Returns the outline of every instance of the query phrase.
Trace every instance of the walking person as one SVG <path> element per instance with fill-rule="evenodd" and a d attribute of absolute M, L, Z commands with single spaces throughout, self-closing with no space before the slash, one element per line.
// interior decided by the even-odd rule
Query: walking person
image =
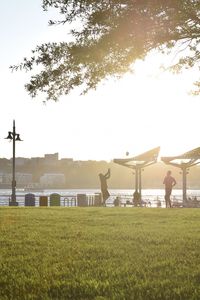
<path fill-rule="evenodd" d="M 164 179 L 163 184 L 165 184 L 165 197 L 166 209 L 169 206 L 171 209 L 171 202 L 170 195 L 171 197 L 172 188 L 176 185 L 176 181 L 174 177 L 171 176 L 171 171 L 169 170 L 166 175 Z"/>
<path fill-rule="evenodd" d="M 108 191 L 107 180 L 108 179 L 110 178 L 110 170 L 109 168 L 106 174 L 104 174 L 100 173 L 99 175 L 101 187 L 101 191 L 103 200 L 103 204 L 104 206 L 106 201 L 110 196 L 110 195 Z"/>

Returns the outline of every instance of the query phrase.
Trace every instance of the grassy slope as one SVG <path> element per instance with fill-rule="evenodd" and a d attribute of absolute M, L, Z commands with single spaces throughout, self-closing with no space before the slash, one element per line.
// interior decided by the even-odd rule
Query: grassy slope
<path fill-rule="evenodd" d="M 127 208 L 0 208 L 0 299 L 74 299 L 120 299 L 135 300 L 168 299 L 200 299 L 200 209 L 161 209 Z"/>

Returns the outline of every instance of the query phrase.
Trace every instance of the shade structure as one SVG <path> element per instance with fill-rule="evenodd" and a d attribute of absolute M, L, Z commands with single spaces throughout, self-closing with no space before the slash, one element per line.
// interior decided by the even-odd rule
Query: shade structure
<path fill-rule="evenodd" d="M 161 157 L 161 159 L 165 164 L 172 165 L 172 166 L 180 168 L 182 171 L 182 188 L 183 206 L 186 207 L 187 207 L 187 177 L 188 169 L 191 167 L 200 163 L 200 147 L 198 147 L 182 154 L 177 156 L 165 157 Z"/>
<path fill-rule="evenodd" d="M 158 157 L 160 149 L 160 147 L 156 147 L 143 153 L 136 156 L 131 157 L 127 158 L 119 158 L 112 160 L 116 163 L 129 168 L 133 169 L 135 172 L 135 193 L 134 193 L 138 198 L 139 196 L 139 200 L 141 203 L 141 194 L 142 186 L 141 173 L 142 169 L 153 164 L 157 162 Z"/>

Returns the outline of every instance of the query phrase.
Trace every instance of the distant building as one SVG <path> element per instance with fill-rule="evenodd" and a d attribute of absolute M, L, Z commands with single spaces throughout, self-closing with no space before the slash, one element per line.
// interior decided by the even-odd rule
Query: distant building
<path fill-rule="evenodd" d="M 28 173 L 21 173 L 17 172 L 15 178 L 16 176 L 16 180 L 17 184 L 22 185 L 26 185 L 32 182 L 33 178 L 32 174 Z"/>
<path fill-rule="evenodd" d="M 3 172 L 0 172 L 0 184 L 4 183 L 3 182 Z"/>
<path fill-rule="evenodd" d="M 1 173 L 1 183 L 4 184 L 11 184 L 12 180 L 12 173 Z"/>
<path fill-rule="evenodd" d="M 16 157 L 18 158 L 15 158 L 15 165 L 17 166 L 21 166 L 25 165 L 25 163 L 29 160 L 26 158 L 20 157 Z"/>
<path fill-rule="evenodd" d="M 32 183 L 32 174 L 28 173 L 23 173 L 17 172 L 15 175 L 15 177 L 17 185 L 25 185 L 30 183 L 31 181 Z M 0 184 L 11 184 L 12 182 L 12 173 L 0 173 Z"/>
<path fill-rule="evenodd" d="M 25 163 L 30 159 L 21 157 L 16 157 L 15 160 L 15 165 L 17 166 L 21 166 L 25 165 Z M 11 158 L 10 161 L 11 163 L 13 160 L 13 158 Z"/>
<path fill-rule="evenodd" d="M 60 187 L 65 185 L 65 175 L 61 173 L 46 173 L 40 177 L 40 185 L 44 187 Z"/>
<path fill-rule="evenodd" d="M 74 161 L 74 166 L 76 166 L 81 167 L 84 163 L 84 161 L 76 160 L 78 161 Z"/>
<path fill-rule="evenodd" d="M 31 165 L 34 166 L 38 165 L 38 164 L 42 165 L 44 162 L 44 158 L 42 157 L 31 157 L 30 162 Z"/>
<path fill-rule="evenodd" d="M 60 166 L 65 165 L 72 165 L 74 161 L 73 162 L 73 158 L 63 158 L 59 160 L 59 165 L 62 165 Z"/>
<path fill-rule="evenodd" d="M 44 163 L 47 165 L 57 165 L 58 163 L 58 153 L 53 153 L 55 154 L 45 154 L 44 157 Z"/>

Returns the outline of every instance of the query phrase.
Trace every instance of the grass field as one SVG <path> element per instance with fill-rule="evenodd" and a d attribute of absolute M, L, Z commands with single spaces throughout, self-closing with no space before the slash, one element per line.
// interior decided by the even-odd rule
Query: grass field
<path fill-rule="evenodd" d="M 1 207 L 0 212 L 0 300 L 22 299 L 80 299 L 94 299 L 98 300 L 109 299 L 145 300 L 158 299 L 162 300 L 185 299 L 200 299 L 200 209 L 168 209 L 146 208 L 27 208 Z"/>

